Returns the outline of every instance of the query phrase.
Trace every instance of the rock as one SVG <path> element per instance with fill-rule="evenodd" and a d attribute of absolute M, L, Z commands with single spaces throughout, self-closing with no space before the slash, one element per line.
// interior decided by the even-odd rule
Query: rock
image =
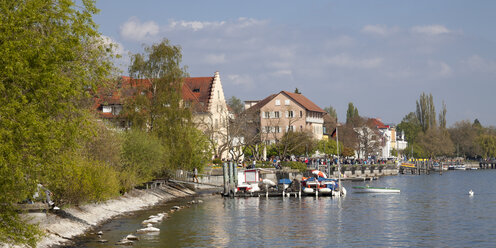
<path fill-rule="evenodd" d="M 131 240 L 138 241 L 139 239 L 137 236 L 130 234 L 126 236 L 127 241 L 128 240 Z"/>
<path fill-rule="evenodd" d="M 160 232 L 160 229 L 154 227 L 149 224 L 149 226 L 145 228 L 139 229 L 138 228 L 137 233 L 153 233 Z"/>
<path fill-rule="evenodd" d="M 133 241 L 124 239 L 119 241 L 115 244 L 118 245 L 133 245 L 134 243 Z"/>

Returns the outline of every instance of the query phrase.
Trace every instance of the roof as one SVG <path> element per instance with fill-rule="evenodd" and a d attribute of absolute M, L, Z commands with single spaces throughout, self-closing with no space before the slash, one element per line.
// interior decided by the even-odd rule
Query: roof
<path fill-rule="evenodd" d="M 380 119 L 374 118 L 370 118 L 368 121 L 368 123 L 372 125 L 377 127 L 379 129 L 386 129 L 390 127 L 389 125 L 385 125 Z"/>
<path fill-rule="evenodd" d="M 94 100 L 93 109 L 97 109 L 103 105 L 114 105 L 123 104 L 124 99 L 128 97 L 132 97 L 141 89 L 146 89 L 150 87 L 151 83 L 149 79 L 136 79 L 126 76 L 122 76 L 117 80 L 109 83 L 104 87 L 99 88 Z M 192 105 L 194 111 L 199 112 L 205 112 L 208 106 L 209 101 L 211 97 L 211 90 L 214 78 L 215 77 L 196 77 L 192 78 L 184 78 L 181 93 L 182 99 Z M 102 117 L 112 117 L 110 113 L 101 113 Z"/>
<path fill-rule="evenodd" d="M 190 90 L 193 95 L 201 102 L 202 102 L 206 105 L 208 104 L 211 97 L 211 91 L 214 79 L 214 77 L 193 77 L 191 78 L 184 78 L 184 82 L 183 86 L 187 86 Z M 184 99 L 184 94 L 183 97 Z"/>
<path fill-rule="evenodd" d="M 264 106 L 269 102 L 276 96 L 279 94 L 273 94 L 260 101 L 258 101 L 258 103 L 252 106 L 248 109 L 245 111 L 249 112 L 252 112 L 257 111 Z"/>
<path fill-rule="evenodd" d="M 296 102 L 303 106 L 303 107 L 309 111 L 311 111 L 325 113 L 325 111 L 319 107 L 314 103 L 303 95 L 301 94 L 284 91 L 280 92 L 283 93 L 287 95 L 291 98 Z"/>

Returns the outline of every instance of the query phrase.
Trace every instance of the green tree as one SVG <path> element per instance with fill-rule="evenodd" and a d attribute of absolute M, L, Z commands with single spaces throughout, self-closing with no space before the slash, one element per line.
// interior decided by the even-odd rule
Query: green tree
<path fill-rule="evenodd" d="M 347 116 L 346 123 L 349 124 L 353 124 L 358 120 L 356 119 L 360 118 L 360 117 L 358 113 L 358 109 L 350 102 L 348 105 L 347 113 L 346 116 Z"/>
<path fill-rule="evenodd" d="M 178 169 L 191 169 L 197 167 L 200 171 L 209 159 L 205 159 L 211 155 L 211 151 L 208 147 L 208 140 L 194 127 L 191 110 L 182 104 L 182 78 L 187 75 L 186 69 L 180 67 L 182 56 L 180 47 L 172 45 L 165 39 L 160 43 L 145 47 L 145 53 L 132 55 L 129 71 L 131 76 L 136 79 L 138 87 L 134 96 L 126 102 L 124 113 L 128 116 L 135 127 L 150 132 L 158 137 L 168 153 L 165 154 L 166 167 L 163 172 Z M 135 101 L 132 99 L 140 99 Z"/>
<path fill-rule="evenodd" d="M 109 55 L 110 50 L 104 44 L 92 19 L 92 15 L 98 12 L 93 1 L 89 0 L 75 2 L 70 0 L 25 0 L 23 1 L 1 1 L 0 6 L 0 69 L 0 96 L 0 136 L 2 141 L 0 147 L 0 242 L 35 245 L 35 227 L 27 224 L 18 217 L 14 204 L 30 197 L 34 192 L 42 171 L 62 173 L 54 162 L 63 154 L 76 148 L 81 126 L 85 121 L 85 111 L 88 95 L 86 90 L 94 88 L 98 82 L 102 82 L 110 68 Z"/>
<path fill-rule="evenodd" d="M 294 93 L 298 94 L 302 94 L 301 93 L 298 88 L 295 88 Z"/>
<path fill-rule="evenodd" d="M 324 111 L 327 112 L 332 119 L 333 120 L 336 122 L 337 122 L 337 114 L 335 108 L 334 108 L 331 106 L 324 108 Z"/>
<path fill-rule="evenodd" d="M 452 127 L 448 129 L 451 138 L 454 144 L 457 149 L 457 153 L 459 156 L 470 157 L 474 157 L 480 154 L 479 149 L 479 145 L 476 141 L 477 136 L 478 138 L 478 133 L 477 129 L 473 127 L 471 122 L 467 120 L 461 121 L 455 123 Z"/>
<path fill-rule="evenodd" d="M 480 147 L 481 151 L 480 155 L 485 159 L 491 158 L 492 157 L 496 157 L 496 136 L 494 135 L 487 134 L 483 134 L 478 137 L 477 137 L 476 141 Z"/>
<path fill-rule="evenodd" d="M 233 111 L 235 115 L 239 115 L 244 110 L 244 106 L 241 100 L 238 98 L 234 96 L 232 96 L 232 97 L 228 99 L 227 104 Z"/>
<path fill-rule="evenodd" d="M 440 128 L 445 129 L 446 129 L 447 124 L 446 117 L 447 110 L 445 102 L 443 101 L 442 105 L 442 109 L 439 114 L 439 124 Z"/>
<path fill-rule="evenodd" d="M 421 93 L 419 100 L 416 103 L 416 115 L 419 122 L 422 128 L 422 131 L 426 132 L 429 128 L 437 126 L 436 125 L 436 121 L 435 106 L 434 106 L 432 94 L 426 95 L 425 93 Z"/>
<path fill-rule="evenodd" d="M 400 124 L 398 124 L 398 132 L 399 132 L 403 131 L 405 134 L 405 138 L 409 143 L 413 143 L 418 140 L 417 139 L 418 134 L 422 131 L 422 127 L 414 112 L 411 112 L 405 116 L 402 120 Z"/>

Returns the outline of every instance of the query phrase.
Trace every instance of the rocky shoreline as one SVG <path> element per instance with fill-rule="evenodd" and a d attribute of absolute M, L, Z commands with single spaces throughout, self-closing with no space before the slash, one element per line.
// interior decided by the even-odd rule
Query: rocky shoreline
<path fill-rule="evenodd" d="M 118 198 L 99 203 L 90 204 L 65 208 L 55 211 L 36 213 L 29 213 L 25 215 L 29 222 L 38 224 L 40 229 L 47 234 L 38 242 L 37 247 L 49 247 L 71 243 L 74 237 L 84 234 L 91 228 L 119 215 L 135 211 L 152 206 L 158 203 L 182 197 L 186 197 L 196 194 L 196 192 L 186 187 L 179 184 L 168 183 L 153 189 L 133 190 Z M 10 247 L 4 245 L 0 247 Z"/>

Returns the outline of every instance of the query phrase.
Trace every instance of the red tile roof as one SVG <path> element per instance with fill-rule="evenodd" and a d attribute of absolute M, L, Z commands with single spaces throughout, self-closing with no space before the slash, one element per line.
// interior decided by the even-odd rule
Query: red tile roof
<path fill-rule="evenodd" d="M 103 105 L 123 104 L 124 97 L 132 97 L 139 91 L 147 90 L 151 85 L 149 79 L 136 79 L 126 76 L 121 76 L 117 81 L 109 83 L 108 85 L 99 89 L 94 99 L 93 109 L 97 109 Z M 194 111 L 203 112 L 207 110 L 209 101 L 211 97 L 211 90 L 214 77 L 197 77 L 195 78 L 184 78 L 184 82 L 182 86 L 182 99 L 192 105 Z M 101 116 L 106 118 L 113 117 L 111 113 L 100 113 Z"/>
<path fill-rule="evenodd" d="M 280 92 L 285 94 L 291 98 L 296 102 L 303 106 L 303 107 L 309 111 L 311 111 L 325 113 L 325 111 L 323 110 L 310 100 L 303 95 L 301 94 L 285 91 Z"/>
<path fill-rule="evenodd" d="M 386 129 L 390 127 L 389 125 L 385 125 L 380 119 L 374 118 L 370 118 L 369 120 L 368 118 L 368 122 L 372 125 L 375 126 L 379 129 Z"/>

